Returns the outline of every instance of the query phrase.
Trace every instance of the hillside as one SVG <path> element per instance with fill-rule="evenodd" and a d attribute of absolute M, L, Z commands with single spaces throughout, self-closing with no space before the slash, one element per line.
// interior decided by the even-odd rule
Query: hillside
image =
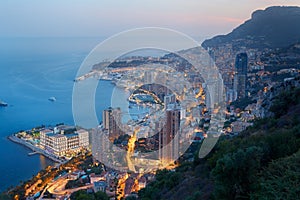
<path fill-rule="evenodd" d="M 283 48 L 279 48 L 271 51 L 262 55 L 260 59 L 264 64 L 265 62 L 265 70 L 268 71 L 275 72 L 273 71 L 278 71 L 282 69 L 289 69 L 291 68 L 300 69 L 300 43 L 296 43 L 298 44 L 291 45 L 287 47 Z"/>
<path fill-rule="evenodd" d="M 190 200 L 203 199 L 300 199 L 300 101 L 300 88 L 293 88 L 285 90 L 277 96 L 273 98 L 272 105 L 270 109 L 275 114 L 273 118 L 262 119 L 255 122 L 254 126 L 249 128 L 238 136 L 233 138 L 221 137 L 213 151 L 203 160 L 195 159 L 194 163 L 183 163 L 174 171 L 163 170 L 158 172 L 156 176 L 156 181 L 152 182 L 144 189 L 139 192 L 141 199 L 186 199 Z"/>
<path fill-rule="evenodd" d="M 274 48 L 287 46 L 296 43 L 300 40 L 300 7 L 282 7 L 277 6 L 273 7 L 269 7 L 264 10 L 258 10 L 253 13 L 250 19 L 245 22 L 241 25 L 234 29 L 230 34 L 217 36 L 211 39 L 205 40 L 202 45 L 204 48 L 210 47 L 214 47 L 226 43 L 240 43 L 247 44 L 247 48 Z"/>

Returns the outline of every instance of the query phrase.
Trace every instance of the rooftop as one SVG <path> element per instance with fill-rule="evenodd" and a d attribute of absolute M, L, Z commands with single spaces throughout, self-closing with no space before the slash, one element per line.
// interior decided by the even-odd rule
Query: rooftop
<path fill-rule="evenodd" d="M 45 129 L 40 131 L 43 132 L 47 134 L 48 133 L 53 133 L 53 131 L 48 129 Z"/>
<path fill-rule="evenodd" d="M 78 134 L 77 133 L 74 133 L 70 134 L 65 134 L 65 136 L 69 138 L 72 137 L 78 136 Z"/>
<path fill-rule="evenodd" d="M 101 187 L 106 187 L 107 185 L 107 183 L 106 182 L 101 180 L 102 181 L 94 182 L 94 186 L 95 186 L 98 187 L 96 186 Z"/>

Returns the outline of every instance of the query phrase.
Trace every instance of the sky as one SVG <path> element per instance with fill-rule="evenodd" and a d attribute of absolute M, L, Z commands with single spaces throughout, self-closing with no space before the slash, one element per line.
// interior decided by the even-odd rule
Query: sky
<path fill-rule="evenodd" d="M 184 33 L 195 38 L 200 37 L 208 37 L 216 35 L 229 33 L 231 30 L 251 17 L 253 11 L 275 5 L 289 5 L 300 6 L 300 0 L 63 0 L 0 0 L 0 37 L 47 37 L 51 36 L 56 37 L 107 37 L 122 31 L 134 28 L 147 27 L 161 27 L 174 29 Z"/>

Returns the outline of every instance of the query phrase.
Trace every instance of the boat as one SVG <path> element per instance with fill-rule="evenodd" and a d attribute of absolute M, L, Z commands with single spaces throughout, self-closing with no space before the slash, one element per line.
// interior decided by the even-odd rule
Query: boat
<path fill-rule="evenodd" d="M 56 99 L 55 97 L 50 97 L 48 100 L 53 102 L 57 100 Z"/>
<path fill-rule="evenodd" d="M 8 103 L 4 102 L 0 100 L 0 107 L 4 107 L 8 106 Z"/>

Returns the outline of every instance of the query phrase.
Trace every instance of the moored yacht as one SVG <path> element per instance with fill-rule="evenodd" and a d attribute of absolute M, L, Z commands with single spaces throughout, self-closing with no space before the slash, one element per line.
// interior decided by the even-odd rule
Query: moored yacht
<path fill-rule="evenodd" d="M 8 106 L 8 103 L 4 102 L 0 100 L 0 107 L 4 107 Z"/>
<path fill-rule="evenodd" d="M 48 100 L 53 102 L 57 100 L 56 99 L 55 97 L 50 97 Z"/>

